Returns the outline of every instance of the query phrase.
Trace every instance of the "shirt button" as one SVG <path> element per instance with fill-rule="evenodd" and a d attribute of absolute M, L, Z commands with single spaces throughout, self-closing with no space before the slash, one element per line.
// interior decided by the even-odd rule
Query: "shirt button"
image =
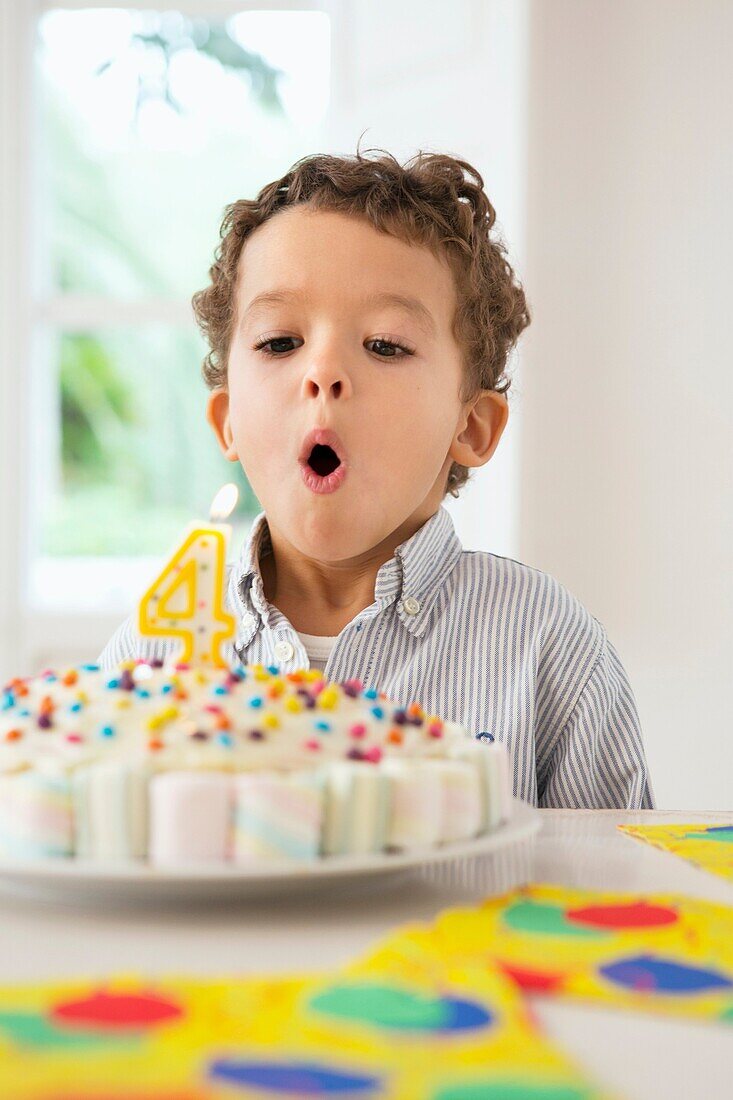
<path fill-rule="evenodd" d="M 408 597 L 403 602 L 403 608 L 405 612 L 411 615 L 417 614 L 421 606 L 418 600 L 413 597 Z"/>
<path fill-rule="evenodd" d="M 293 656 L 295 651 L 293 645 L 287 641 L 280 641 L 275 646 L 275 653 L 277 657 L 284 661 L 289 661 Z"/>

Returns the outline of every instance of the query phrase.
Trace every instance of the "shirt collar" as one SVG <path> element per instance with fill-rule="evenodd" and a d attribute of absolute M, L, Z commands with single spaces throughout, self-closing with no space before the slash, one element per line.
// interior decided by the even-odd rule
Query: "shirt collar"
<path fill-rule="evenodd" d="M 455 566 L 463 550 L 450 514 L 442 504 L 438 510 L 409 538 L 395 548 L 394 556 L 381 566 L 376 576 L 374 605 L 361 614 L 375 615 L 397 600 L 397 616 L 409 632 L 419 637 L 425 631 L 435 597 Z M 273 550 L 265 512 L 260 512 L 255 518 L 230 575 L 230 599 L 239 610 L 241 619 L 235 643 L 238 647 L 249 644 L 260 625 L 269 625 L 269 611 L 259 564 L 260 558 Z"/>

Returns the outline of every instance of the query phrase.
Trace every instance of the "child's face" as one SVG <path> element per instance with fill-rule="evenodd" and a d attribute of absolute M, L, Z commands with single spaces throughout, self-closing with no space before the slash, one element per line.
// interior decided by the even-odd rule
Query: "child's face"
<path fill-rule="evenodd" d="M 430 251 L 379 232 L 366 222 L 335 212 L 295 207 L 281 211 L 253 233 L 243 248 L 237 292 L 237 319 L 228 362 L 228 389 L 210 394 L 208 416 L 227 458 L 239 461 L 271 524 L 302 553 L 322 561 L 341 561 L 364 554 L 400 528 L 418 527 L 439 508 L 452 460 L 475 466 L 475 444 L 459 441 L 468 416 L 459 402 L 462 357 L 451 331 L 456 302 L 452 273 Z M 346 449 L 346 476 L 334 493 L 315 493 L 304 481 L 298 456 L 307 432 L 323 426 L 336 431 Z M 419 300 L 431 317 L 419 316 L 396 304 L 369 303 L 371 296 L 393 293 Z M 298 295 L 281 302 L 247 308 L 261 293 L 287 289 Z M 491 453 L 504 426 L 495 419 Z M 275 340 L 262 351 L 255 347 L 264 340 Z M 413 355 L 387 344 L 401 344 Z"/>

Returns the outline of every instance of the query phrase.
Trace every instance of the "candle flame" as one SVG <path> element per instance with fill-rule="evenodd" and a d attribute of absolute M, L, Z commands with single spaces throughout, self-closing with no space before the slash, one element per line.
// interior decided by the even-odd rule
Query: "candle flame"
<path fill-rule="evenodd" d="M 210 510 L 210 521 L 225 520 L 234 509 L 237 503 L 239 492 L 237 486 L 233 483 L 227 483 L 216 494 L 212 502 Z"/>

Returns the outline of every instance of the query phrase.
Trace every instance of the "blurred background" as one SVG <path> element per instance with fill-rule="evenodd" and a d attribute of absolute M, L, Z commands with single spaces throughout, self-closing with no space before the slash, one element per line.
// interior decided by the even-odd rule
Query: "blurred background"
<path fill-rule="evenodd" d="M 249 4 L 215 0 L 156 5 L 0 0 L 0 679 L 93 659 L 151 581 L 191 518 L 205 517 L 217 488 L 234 479 L 240 488 L 232 556 L 260 507 L 240 468 L 225 461 L 204 418 L 203 345 L 189 304 L 192 293 L 206 284 L 225 204 L 253 194 L 307 153 L 381 146 L 403 160 L 419 149 L 450 152 L 479 168 L 533 316 L 511 365 L 510 422 L 496 455 L 447 506 L 465 546 L 515 558 L 557 576 L 604 625 L 624 661 L 637 697 L 658 808 L 730 809 L 733 760 L 730 696 L 733 534 L 731 431 L 733 341 L 728 300 L 733 272 L 732 3 L 724 0 L 351 0 Z"/>

